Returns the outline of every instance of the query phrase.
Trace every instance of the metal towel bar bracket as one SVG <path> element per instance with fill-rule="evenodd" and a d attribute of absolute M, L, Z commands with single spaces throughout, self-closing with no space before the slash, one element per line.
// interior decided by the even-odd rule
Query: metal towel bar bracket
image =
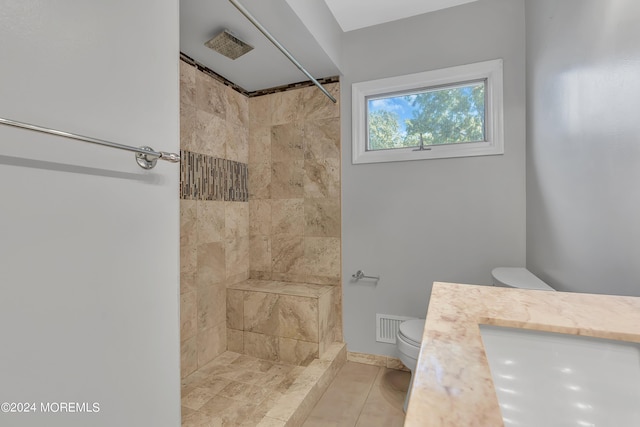
<path fill-rule="evenodd" d="M 140 147 L 135 147 L 102 140 L 66 132 L 43 127 L 16 121 L 4 118 L 0 118 L 0 124 L 16 127 L 43 133 L 67 138 L 109 147 L 136 153 L 135 155 L 137 164 L 144 169 L 152 169 L 156 164 L 158 159 L 176 163 L 180 162 L 180 155 L 175 153 L 170 153 L 161 151 L 157 152 L 150 147 L 146 146 Z"/>
<path fill-rule="evenodd" d="M 352 279 L 353 278 L 357 280 L 364 279 L 371 279 L 378 280 L 381 278 L 378 276 L 366 276 L 362 270 L 358 270 L 355 274 L 352 275 Z"/>

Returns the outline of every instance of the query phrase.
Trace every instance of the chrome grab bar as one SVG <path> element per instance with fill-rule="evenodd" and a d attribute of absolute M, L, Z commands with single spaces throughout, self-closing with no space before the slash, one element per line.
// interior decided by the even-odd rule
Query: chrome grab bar
<path fill-rule="evenodd" d="M 136 161 L 138 165 L 145 169 L 152 169 L 155 165 L 158 159 L 176 163 L 180 162 L 180 155 L 175 153 L 170 153 L 161 151 L 157 152 L 148 146 L 136 147 L 121 144 L 98 139 L 34 125 L 4 118 L 0 118 L 0 124 L 16 127 L 43 133 L 67 138 L 109 147 L 136 153 Z"/>
<path fill-rule="evenodd" d="M 378 280 L 381 278 L 378 276 L 366 276 L 362 270 L 358 270 L 355 274 L 352 275 L 352 278 L 357 280 L 364 279 L 371 279 Z"/>

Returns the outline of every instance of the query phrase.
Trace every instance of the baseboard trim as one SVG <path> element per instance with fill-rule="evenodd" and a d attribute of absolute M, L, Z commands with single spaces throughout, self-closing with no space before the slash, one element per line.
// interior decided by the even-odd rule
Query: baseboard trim
<path fill-rule="evenodd" d="M 355 362 L 383 367 L 390 369 L 405 371 L 409 372 L 409 369 L 397 358 L 389 356 L 368 354 L 366 353 L 353 352 L 347 351 L 347 361 Z"/>

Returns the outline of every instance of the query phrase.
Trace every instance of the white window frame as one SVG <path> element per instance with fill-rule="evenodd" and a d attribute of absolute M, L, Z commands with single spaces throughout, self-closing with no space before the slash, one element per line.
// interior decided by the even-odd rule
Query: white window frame
<path fill-rule="evenodd" d="M 357 164 L 447 158 L 492 155 L 500 155 L 504 153 L 503 119 L 503 59 L 497 59 L 488 61 L 394 77 L 356 83 L 352 84 L 352 163 Z M 485 141 L 480 142 L 458 143 L 428 146 L 429 150 L 415 151 L 415 147 L 367 151 L 367 98 L 435 87 L 486 79 Z"/>

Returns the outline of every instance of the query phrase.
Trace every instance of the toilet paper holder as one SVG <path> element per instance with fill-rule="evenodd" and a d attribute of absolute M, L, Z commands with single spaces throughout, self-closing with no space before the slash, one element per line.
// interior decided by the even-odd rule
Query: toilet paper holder
<path fill-rule="evenodd" d="M 352 278 L 356 280 L 365 279 L 369 279 L 378 280 L 381 278 L 378 276 L 367 276 L 362 270 L 358 270 L 355 274 L 352 274 Z"/>

